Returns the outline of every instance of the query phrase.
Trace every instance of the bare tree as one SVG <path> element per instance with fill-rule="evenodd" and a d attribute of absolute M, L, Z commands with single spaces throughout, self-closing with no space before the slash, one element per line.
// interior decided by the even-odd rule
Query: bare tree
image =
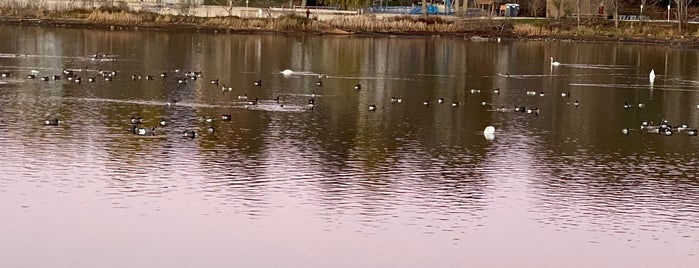
<path fill-rule="evenodd" d="M 422 0 L 421 2 L 422 6 L 422 13 L 423 15 L 427 15 L 428 11 L 427 6 L 427 2 L 426 0 Z"/>
<path fill-rule="evenodd" d="M 577 16 L 577 27 L 580 28 L 581 14 L 581 0 L 576 0 Z"/>
<path fill-rule="evenodd" d="M 678 30 L 680 34 L 684 34 L 685 29 L 686 27 L 685 26 L 687 22 L 687 12 L 688 6 L 694 1 L 692 0 L 673 0 L 677 5 L 677 12 Z"/>
<path fill-rule="evenodd" d="M 607 4 L 608 2 L 607 6 L 611 6 L 613 13 L 615 29 L 619 27 L 618 15 L 619 5 L 619 0 L 606 0 Z"/>
<path fill-rule="evenodd" d="M 232 11 L 234 7 L 239 5 L 242 1 L 243 0 L 227 0 L 227 2 L 225 6 L 222 2 L 224 0 L 213 0 L 217 5 L 223 8 L 227 11 L 228 15 L 228 16 L 232 16 Z"/>

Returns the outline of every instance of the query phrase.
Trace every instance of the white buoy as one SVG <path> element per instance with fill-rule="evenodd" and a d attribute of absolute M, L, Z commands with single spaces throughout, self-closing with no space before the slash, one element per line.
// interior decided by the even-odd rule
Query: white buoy
<path fill-rule="evenodd" d="M 289 76 L 293 74 L 294 72 L 295 71 L 288 69 L 286 69 L 280 72 L 285 76 Z"/>
<path fill-rule="evenodd" d="M 651 84 L 653 84 L 656 76 L 654 70 L 655 69 L 652 69 L 649 75 L 649 80 Z"/>

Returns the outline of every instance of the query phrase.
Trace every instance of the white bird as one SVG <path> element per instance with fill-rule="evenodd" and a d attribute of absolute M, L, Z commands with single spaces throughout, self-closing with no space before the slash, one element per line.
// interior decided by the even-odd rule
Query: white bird
<path fill-rule="evenodd" d="M 649 80 L 651 84 L 653 84 L 656 76 L 654 70 L 655 69 L 652 69 L 649 75 Z"/>
<path fill-rule="evenodd" d="M 550 57 L 551 66 L 559 66 L 560 64 L 560 62 L 554 61 L 554 58 L 552 57 Z"/>
<path fill-rule="evenodd" d="M 492 126 L 488 126 L 484 129 L 483 133 L 486 140 L 493 140 L 495 137 L 494 132 L 495 134 L 495 128 Z"/>
<path fill-rule="evenodd" d="M 288 69 L 286 69 L 280 72 L 285 76 L 289 76 L 293 74 L 294 72 L 295 71 Z"/>

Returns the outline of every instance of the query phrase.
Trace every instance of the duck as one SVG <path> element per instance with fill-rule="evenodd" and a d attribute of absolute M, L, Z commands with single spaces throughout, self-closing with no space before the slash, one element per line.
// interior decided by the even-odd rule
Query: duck
<path fill-rule="evenodd" d="M 561 97 L 570 97 L 570 92 L 561 92 Z"/>
<path fill-rule="evenodd" d="M 186 79 L 179 78 L 177 82 L 179 83 L 177 84 L 186 84 Z"/>
<path fill-rule="evenodd" d="M 161 73 L 160 72 L 160 77 L 163 78 L 167 77 L 167 73 L 165 72 Z"/>
<path fill-rule="evenodd" d="M 360 90 L 361 88 L 361 84 L 355 84 L 354 87 L 355 90 Z"/>
<path fill-rule="evenodd" d="M 255 100 L 251 100 L 246 103 L 249 105 L 257 105 L 258 103 L 258 98 L 253 99 Z"/>
<path fill-rule="evenodd" d="M 530 108 L 526 110 L 526 113 L 530 114 L 534 114 L 538 115 L 539 113 L 539 107 L 537 106 L 534 108 Z"/>
<path fill-rule="evenodd" d="M 578 100 L 575 100 L 573 104 L 574 104 L 575 107 L 578 107 L 580 104 Z"/>
<path fill-rule="evenodd" d="M 6 78 L 10 77 L 11 73 L 7 72 L 2 72 L 1 74 L 0 72 L 0 77 L 5 78 Z"/>
<path fill-rule="evenodd" d="M 42 81 L 49 81 L 49 79 L 50 81 L 49 76 L 44 76 L 39 79 Z"/>
<path fill-rule="evenodd" d="M 197 133 L 195 132 L 197 131 L 191 130 L 186 130 L 184 131 L 183 132 L 183 137 L 191 138 L 195 138 Z"/>
<path fill-rule="evenodd" d="M 276 104 L 280 103 L 280 96 L 278 96 L 274 99 L 272 99 L 276 102 L 274 103 L 278 103 Z"/>
<path fill-rule="evenodd" d="M 145 78 L 145 79 L 149 81 L 154 79 L 154 77 L 150 75 L 146 75 Z"/>
<path fill-rule="evenodd" d="M 494 90 L 493 88 L 493 93 L 495 94 L 499 94 L 500 93 L 500 89 L 499 88 L 495 88 Z"/>
<path fill-rule="evenodd" d="M 141 124 L 143 122 L 143 118 L 141 117 L 136 117 L 134 116 L 130 118 L 130 123 L 133 124 Z"/>
<path fill-rule="evenodd" d="M 207 130 L 209 133 L 213 133 L 215 130 L 213 126 L 209 126 L 207 129 Z"/>
<path fill-rule="evenodd" d="M 315 104 L 316 104 L 315 102 L 315 98 L 312 98 L 308 100 L 308 105 L 306 105 L 310 108 L 314 108 Z"/>
<path fill-rule="evenodd" d="M 319 80 L 320 81 L 316 81 L 316 85 L 318 86 L 322 86 L 323 85 L 323 81 Z"/>
<path fill-rule="evenodd" d="M 626 102 L 625 102 L 623 107 L 625 108 L 623 109 L 628 109 L 632 107 L 632 105 L 631 105 Z"/>
<path fill-rule="evenodd" d="M 439 104 L 443 104 L 444 103 L 444 99 L 443 98 L 439 98 L 438 101 Z"/>
<path fill-rule="evenodd" d="M 428 106 L 429 104 L 429 100 L 425 100 L 421 103 L 425 106 Z"/>
<path fill-rule="evenodd" d="M 398 97 L 391 97 L 391 103 L 402 103 L 402 98 Z"/>
<path fill-rule="evenodd" d="M 471 88 L 470 93 L 474 94 L 479 93 L 482 91 L 479 89 L 472 89 Z"/>
<path fill-rule="evenodd" d="M 45 120 L 44 125 L 49 126 L 57 126 L 59 124 L 59 120 L 56 118 L 51 119 Z"/>
<path fill-rule="evenodd" d="M 623 128 L 622 130 L 622 134 L 624 135 L 628 135 L 630 131 L 628 128 Z"/>
<path fill-rule="evenodd" d="M 28 76 L 27 74 L 27 79 L 36 79 L 36 75 L 34 74 L 29 74 Z"/>
<path fill-rule="evenodd" d="M 534 91 L 530 91 L 532 90 L 528 91 L 525 93 L 529 96 L 536 96 L 537 93 Z"/>
<path fill-rule="evenodd" d="M 228 87 L 224 85 L 221 87 L 222 92 L 229 91 L 229 92 L 232 91 L 232 87 Z"/>
<path fill-rule="evenodd" d="M 222 120 L 226 121 L 230 121 L 232 117 L 231 114 L 223 114 L 222 116 Z"/>
<path fill-rule="evenodd" d="M 453 107 L 457 107 L 461 104 L 457 101 L 455 101 L 451 103 L 451 106 Z"/>
<path fill-rule="evenodd" d="M 93 77 L 89 77 L 91 78 L 88 78 L 88 82 L 93 83 L 97 80 Z"/>
<path fill-rule="evenodd" d="M 637 107 L 638 105 L 638 109 L 639 107 L 641 109 L 645 107 L 645 104 L 643 103 L 638 103 Z"/>
<path fill-rule="evenodd" d="M 165 126 L 169 123 L 164 119 L 161 119 L 159 122 L 160 126 Z"/>
<path fill-rule="evenodd" d="M 245 95 L 241 95 L 237 97 L 239 100 L 247 100 L 248 98 L 247 94 L 243 94 Z"/>
<path fill-rule="evenodd" d="M 554 61 L 554 57 L 550 57 L 550 65 L 553 66 L 560 66 L 560 62 Z"/>
<path fill-rule="evenodd" d="M 539 92 L 539 96 L 541 97 L 544 97 L 545 95 L 546 94 L 542 91 L 543 92 Z"/>
<path fill-rule="evenodd" d="M 686 132 L 688 136 L 697 136 L 698 132 L 697 134 L 697 129 L 687 129 Z"/>
<path fill-rule="evenodd" d="M 155 134 L 155 127 L 150 127 L 152 128 L 136 128 L 134 133 L 140 136 L 154 136 Z"/>
<path fill-rule="evenodd" d="M 53 80 L 56 81 L 61 80 L 61 76 L 59 75 L 53 75 Z"/>
<path fill-rule="evenodd" d="M 368 106 L 368 110 L 371 111 L 375 111 L 377 109 L 376 106 L 377 105 L 372 104 Z"/>
<path fill-rule="evenodd" d="M 255 85 L 253 86 L 258 86 L 258 87 L 262 85 L 262 81 L 260 80 L 255 81 L 253 84 Z"/>
<path fill-rule="evenodd" d="M 215 80 L 211 80 L 210 83 L 214 85 L 218 85 L 219 83 L 219 79 L 213 79 Z"/>

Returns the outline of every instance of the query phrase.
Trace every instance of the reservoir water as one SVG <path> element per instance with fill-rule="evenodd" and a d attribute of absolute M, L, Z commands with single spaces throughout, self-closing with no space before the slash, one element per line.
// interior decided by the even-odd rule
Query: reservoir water
<path fill-rule="evenodd" d="M 689 131 L 699 125 L 699 50 L 647 44 L 433 38 L 285 35 L 241 35 L 0 26 L 0 72 L 7 74 L 0 81 L 0 265 L 6 267 L 694 267 L 699 261 L 699 139 Z M 496 128 L 493 135 L 483 135 L 487 125 Z M 657 74 L 653 85 L 648 81 L 651 69 Z M 195 131 L 195 137 L 185 137 L 185 131 Z"/>

